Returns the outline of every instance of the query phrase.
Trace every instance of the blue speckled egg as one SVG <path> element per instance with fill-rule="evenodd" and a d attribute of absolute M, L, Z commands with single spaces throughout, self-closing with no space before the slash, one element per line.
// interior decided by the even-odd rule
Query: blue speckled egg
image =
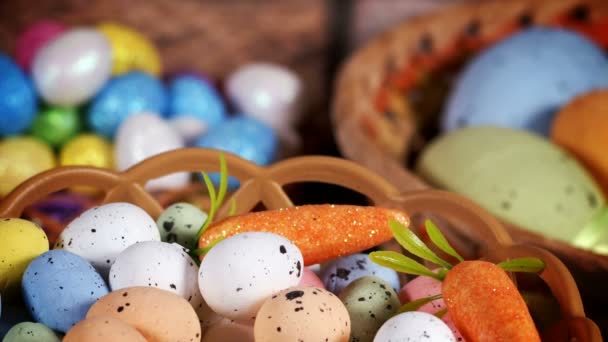
<path fill-rule="evenodd" d="M 532 28 L 510 37 L 483 52 L 468 65 L 458 81 L 448 100 L 444 113 L 442 125 L 445 130 L 452 130 L 458 127 L 488 125 L 527 129 L 547 136 L 556 110 L 576 96 L 597 88 L 608 87 L 608 60 L 599 48 L 586 38 L 576 33 L 560 29 L 546 28 Z"/>
<path fill-rule="evenodd" d="M 97 133 L 106 137 L 112 137 L 122 122 L 131 115 L 141 112 L 150 112 L 162 114 L 166 112 L 167 102 L 167 96 L 166 89 L 160 81 L 152 76 L 143 72 L 135 71 L 117 77 L 110 80 L 92 102 L 88 112 L 88 122 L 91 128 Z"/>
<path fill-rule="evenodd" d="M 0 136 L 6 136 L 20 133 L 29 128 L 33 121 L 37 110 L 37 102 L 35 90 L 31 81 L 10 57 L 0 52 Z"/>
<path fill-rule="evenodd" d="M 168 114 L 170 118 L 185 116 L 193 117 L 205 123 L 210 129 L 226 119 L 227 115 L 224 103 L 221 97 L 212 85 L 200 78 L 190 75 L 181 75 L 171 80 L 168 86 L 169 98 Z"/>
<path fill-rule="evenodd" d="M 321 279 L 325 285 L 326 289 L 336 294 L 340 294 L 340 292 L 352 282 L 364 276 L 375 276 L 384 280 L 397 292 L 400 288 L 400 282 L 397 272 L 391 269 L 379 265 L 371 261 L 368 254 L 354 254 L 337 259 L 323 267 L 321 273 Z"/>
<path fill-rule="evenodd" d="M 23 296 L 30 313 L 35 320 L 57 331 L 66 332 L 74 325 L 84 318 L 89 308 L 101 297 L 108 294 L 109 290 L 107 285 L 91 264 L 79 256 L 64 250 L 52 250 L 41 255 L 32 261 L 24 274 L 22 282 Z"/>

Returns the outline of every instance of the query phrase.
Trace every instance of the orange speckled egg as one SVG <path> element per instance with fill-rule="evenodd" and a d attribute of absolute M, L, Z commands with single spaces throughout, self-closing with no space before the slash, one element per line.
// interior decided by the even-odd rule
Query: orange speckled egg
<path fill-rule="evenodd" d="M 192 341 L 199 341 L 201 337 L 201 327 L 197 316 L 191 305 L 183 298 L 168 291 L 150 287 L 131 287 L 115 291 L 103 297 L 90 308 L 87 314 L 87 319 L 102 316 L 112 316 L 121 320 L 137 329 L 149 342 Z"/>
<path fill-rule="evenodd" d="M 83 341 L 92 342 L 104 342 L 108 341 L 119 342 L 146 342 L 146 340 L 137 330 L 121 320 L 111 316 L 104 316 L 102 315 L 90 318 L 81 321 L 68 331 L 62 342 L 79 342 Z"/>
<path fill-rule="evenodd" d="M 586 166 L 602 188 L 604 193 L 608 194 L 608 155 L 605 150 L 608 145 L 608 102 L 608 89 L 590 92 L 577 98 L 561 109 L 554 120 L 551 133 L 551 138 L 554 142 L 567 150 Z"/>
<path fill-rule="evenodd" d="M 203 336 L 202 342 L 226 342 L 230 341 L 249 342 L 254 342 L 253 324 L 242 323 L 226 318 L 222 318 L 220 321 L 210 326 Z"/>
<path fill-rule="evenodd" d="M 257 315 L 254 327 L 255 342 L 308 341 L 323 341 L 334 342 L 349 341 L 351 327 L 348 311 L 338 297 L 329 291 L 314 287 L 292 287 L 278 293 L 265 301 Z"/>

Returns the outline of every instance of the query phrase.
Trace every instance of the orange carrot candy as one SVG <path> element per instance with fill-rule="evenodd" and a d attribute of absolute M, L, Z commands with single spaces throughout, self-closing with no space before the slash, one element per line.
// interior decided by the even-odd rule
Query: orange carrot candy
<path fill-rule="evenodd" d="M 412 254 L 442 267 L 436 273 L 418 262 L 404 255 L 390 251 L 379 251 L 370 253 L 371 260 L 379 264 L 404 273 L 427 276 L 443 281 L 441 295 L 417 300 L 404 304 L 397 313 L 416 310 L 423 305 L 441 297 L 446 301 L 447 309 L 458 330 L 468 342 L 499 342 L 503 341 L 516 342 L 540 342 L 540 337 L 526 305 L 516 286 L 505 271 L 540 272 L 544 269 L 544 262 L 536 258 L 518 258 L 498 264 L 478 260 L 466 261 L 452 248 L 436 226 L 430 221 L 426 221 L 426 230 L 433 244 L 447 254 L 459 260 L 459 263 L 454 266 L 441 258 L 430 249 L 407 227 L 395 221 L 389 221 L 389 226 L 398 242 Z M 446 311 L 436 314 L 441 317 Z"/>
<path fill-rule="evenodd" d="M 365 250 L 386 242 L 392 239 L 392 233 L 385 223 L 391 219 L 404 224 L 409 224 L 409 217 L 402 212 L 390 209 L 367 206 L 339 205 L 306 205 L 281 209 L 250 213 L 242 215 L 229 217 L 211 224 L 202 234 L 199 240 L 199 249 L 205 249 L 219 239 L 247 231 L 259 231 L 276 233 L 289 239 L 300 249 L 303 255 L 305 264 L 309 265 L 326 261 Z"/>

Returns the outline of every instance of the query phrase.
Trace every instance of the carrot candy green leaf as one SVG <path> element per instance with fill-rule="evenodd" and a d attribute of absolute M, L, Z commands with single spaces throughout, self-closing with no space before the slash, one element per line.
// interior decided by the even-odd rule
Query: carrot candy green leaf
<path fill-rule="evenodd" d="M 389 220 L 389 227 L 398 243 L 409 252 L 421 258 L 439 265 L 448 269 L 452 268 L 451 264 L 442 259 L 426 246 L 423 241 L 418 238 L 410 229 L 399 222 L 395 220 Z"/>
<path fill-rule="evenodd" d="M 412 311 L 416 311 L 421 307 L 426 304 L 438 299 L 441 299 L 443 295 L 439 294 L 432 296 L 418 299 L 407 303 L 403 305 L 397 310 L 397 314 Z"/>
<path fill-rule="evenodd" d="M 545 267 L 545 264 L 542 259 L 530 257 L 523 257 L 509 260 L 498 264 L 499 267 L 508 272 L 520 272 L 535 273 L 539 273 L 543 271 Z"/>
<path fill-rule="evenodd" d="M 442 276 L 433 272 L 423 265 L 412 259 L 399 253 L 391 251 L 376 251 L 371 253 L 370 254 L 370 259 L 379 265 L 387 267 L 399 272 L 415 275 L 429 276 L 440 281 L 444 280 Z"/>
<path fill-rule="evenodd" d="M 436 225 L 430 220 L 426 220 L 425 225 L 427 233 L 433 244 L 447 254 L 457 259 L 461 262 L 465 260 L 454 250 L 454 249 L 449 243 Z"/>
<path fill-rule="evenodd" d="M 202 226 L 199 230 L 197 234 L 197 240 L 199 240 L 202 235 L 209 226 L 213 221 L 215 215 L 224 200 L 227 191 L 228 175 L 226 162 L 224 157 L 221 152 L 219 157 L 220 161 L 220 181 L 219 188 L 217 192 L 210 178 L 207 173 L 201 172 L 203 179 L 209 195 L 210 201 L 210 207 L 209 212 L 207 218 Z"/>

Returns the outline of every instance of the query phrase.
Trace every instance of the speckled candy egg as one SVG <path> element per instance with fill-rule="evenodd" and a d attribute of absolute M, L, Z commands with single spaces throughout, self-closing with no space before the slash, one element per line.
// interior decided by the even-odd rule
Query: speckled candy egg
<path fill-rule="evenodd" d="M 61 248 L 79 255 L 87 260 L 105 277 L 108 273 L 111 265 L 117 256 L 128 247 L 138 242 L 147 241 L 160 241 L 159 232 L 153 219 L 142 209 L 130 203 L 111 203 L 89 209 L 67 225 L 60 235 L 54 248 Z"/>
<path fill-rule="evenodd" d="M 114 153 L 118 170 L 123 171 L 148 158 L 161 153 L 185 147 L 184 142 L 176 131 L 163 119 L 156 114 L 150 113 L 138 113 L 126 119 L 121 125 L 116 134 L 114 148 Z M 181 188 L 187 185 L 189 181 L 189 174 L 184 172 L 180 172 L 161 177 L 150 181 L 145 186 L 148 191 L 154 191 Z"/>
<path fill-rule="evenodd" d="M 79 28 L 67 31 L 41 48 L 34 58 L 32 65 L 32 76 L 39 93 L 48 103 L 60 106 L 75 106 L 83 103 L 92 97 L 109 79 L 111 71 L 111 48 L 108 40 L 98 31 L 86 28 Z"/>
<path fill-rule="evenodd" d="M 35 90 L 31 82 L 24 73 L 7 55 L 0 53 L 0 137 L 21 133 L 30 127 L 35 117 L 38 108 L 37 103 Z"/>
<path fill-rule="evenodd" d="M 517 33 L 483 52 L 467 66 L 450 95 L 444 112 L 443 125 L 444 130 L 452 130 L 459 127 L 486 125 L 526 129 L 547 135 L 555 113 L 560 107 L 579 94 L 595 89 L 608 86 L 608 60 L 602 50 L 586 38 L 576 33 L 561 29 L 537 27 Z"/>
<path fill-rule="evenodd" d="M 6 139 L 0 142 L 0 196 L 5 196 L 25 180 L 39 173 L 47 170 L 55 166 L 55 158 L 52 149 L 39 140 L 31 137 L 17 137 Z"/>
<path fill-rule="evenodd" d="M 157 220 L 157 224 L 162 241 L 171 242 L 175 242 L 191 250 L 196 248 L 197 241 L 196 237 L 199 230 L 207 219 L 207 214 L 197 207 L 188 203 L 183 202 L 173 204 L 163 211 Z"/>
<path fill-rule="evenodd" d="M 90 306 L 97 300 L 108 293 L 108 287 L 102 278 L 88 262 L 79 256 L 64 250 L 51 250 L 39 256 L 30 263 L 23 276 L 22 287 L 24 300 L 33 318 L 37 321 L 55 330 L 66 333 L 71 327 L 84 318 Z"/>
<path fill-rule="evenodd" d="M 332 293 L 322 289 L 311 287 L 294 287 L 281 291 L 266 300 L 260 309 L 254 327 L 255 342 L 294 341 L 326 341 L 330 342 L 337 341 L 344 342 L 349 340 L 351 325 L 348 312 L 341 301 Z"/>
<path fill-rule="evenodd" d="M 131 115 L 142 112 L 164 113 L 167 105 L 167 98 L 166 91 L 162 83 L 157 79 L 145 73 L 136 71 L 121 75 L 110 80 L 93 100 L 88 111 L 88 122 L 90 126 L 96 133 L 109 138 L 113 137 L 120 124 Z"/>
<path fill-rule="evenodd" d="M 383 323 L 389 319 L 396 311 L 400 305 L 397 294 L 386 281 L 374 276 L 366 276 L 358 279 L 342 290 L 339 296 L 349 313 L 351 324 L 351 341 L 368 342 L 372 342 L 376 333 Z"/>
<path fill-rule="evenodd" d="M 229 341 L 248 342 L 255 342 L 254 336 L 253 325 L 244 323 L 240 323 L 229 319 L 224 318 L 209 327 L 207 331 L 203 334 L 203 338 L 201 342 L 225 342 Z"/>
<path fill-rule="evenodd" d="M 149 73 L 153 75 L 158 75 L 161 70 L 161 63 L 158 50 L 150 40 L 138 32 L 126 26 L 114 23 L 107 22 L 99 25 L 98 29 L 107 37 L 111 44 L 112 48 L 112 57 L 113 61 L 112 72 L 115 76 L 133 70 L 141 70 Z"/>
<path fill-rule="evenodd" d="M 61 341 L 57 335 L 50 329 L 43 324 L 31 322 L 22 322 L 12 327 L 3 338 L 2 342 L 59 342 Z"/>
<path fill-rule="evenodd" d="M 16 218 L 0 220 L 0 292 L 6 295 L 18 289 L 21 283 L 22 276 L 28 264 L 35 258 L 49 249 L 49 243 L 46 235 L 43 230 L 30 221 Z"/>
<path fill-rule="evenodd" d="M 426 342 L 430 341 L 437 342 L 455 342 L 456 340 L 454 336 L 444 322 L 435 316 L 424 312 L 405 312 L 393 317 L 384 323 L 377 333 L 373 341 L 376 342 Z"/>
<path fill-rule="evenodd" d="M 144 241 L 132 245 L 119 254 L 110 268 L 109 279 L 110 288 L 114 291 L 128 287 L 143 286 L 152 286 L 172 292 L 184 298 L 197 310 L 202 304 L 202 297 L 198 288 L 198 266 L 180 245 L 157 241 Z"/>
<path fill-rule="evenodd" d="M 194 117 L 211 129 L 221 122 L 225 120 L 227 116 L 226 110 L 222 98 L 213 86 L 201 78 L 190 75 L 181 75 L 172 79 L 168 85 L 169 97 L 169 108 L 168 110 L 170 118 L 181 117 Z"/>
<path fill-rule="evenodd" d="M 277 149 L 277 139 L 275 134 L 272 129 L 256 119 L 239 116 L 224 121 L 199 139 L 197 143 L 199 147 L 218 149 L 233 153 L 243 158 L 253 162 L 259 165 L 267 165 L 275 160 Z"/>
<path fill-rule="evenodd" d="M 17 62 L 25 71 L 29 72 L 33 59 L 40 49 L 59 36 L 67 29 L 62 23 L 50 20 L 41 20 L 29 26 L 16 38 L 15 45 L 15 57 Z"/>
<path fill-rule="evenodd" d="M 102 315 L 86 319 L 81 321 L 68 331 L 62 342 L 110 342 L 146 342 L 147 340 L 133 327 L 119 319 L 112 316 L 105 316 Z"/>
<path fill-rule="evenodd" d="M 199 284 L 200 290 L 205 300 L 212 309 L 221 315 L 234 319 L 244 320 L 253 318 L 266 298 L 284 289 L 298 284 L 302 275 L 303 257 L 299 249 L 292 243 L 284 237 L 272 233 L 260 232 L 248 232 L 235 235 L 220 242 L 211 249 L 205 256 L 200 266 L 199 277 Z"/>
<path fill-rule="evenodd" d="M 357 279 L 364 276 L 376 276 L 388 282 L 395 291 L 400 288 L 399 278 L 397 272 L 391 269 L 379 265 L 371 261 L 368 254 L 355 254 L 343 257 L 332 262 L 327 265 L 322 269 L 321 278 L 325 285 L 326 289 L 338 295 L 344 288 Z"/>
<path fill-rule="evenodd" d="M 188 341 L 199 341 L 201 337 L 201 327 L 194 309 L 186 300 L 179 296 L 167 291 L 151 287 L 133 287 L 114 291 L 100 299 L 92 306 L 87 314 L 87 319 L 110 316 L 117 318 L 137 329 L 147 341 L 153 342 Z"/>

